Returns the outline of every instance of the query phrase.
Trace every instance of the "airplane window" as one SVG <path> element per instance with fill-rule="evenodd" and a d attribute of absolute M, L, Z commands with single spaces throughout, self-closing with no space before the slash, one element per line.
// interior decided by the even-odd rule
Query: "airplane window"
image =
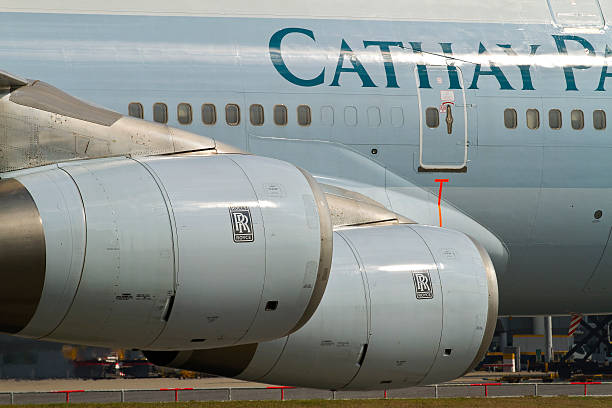
<path fill-rule="evenodd" d="M 357 114 L 357 110 L 355 107 L 351 106 L 346 106 L 344 112 L 344 116 L 345 124 L 352 127 L 356 126 L 358 122 Z"/>
<path fill-rule="evenodd" d="M 162 103 L 155 103 L 153 106 L 153 120 L 159 123 L 167 123 L 168 119 L 168 109 L 166 104 Z"/>
<path fill-rule="evenodd" d="M 549 112 L 549 125 L 551 129 L 558 130 L 562 128 L 562 114 L 560 110 L 556 109 L 551 109 Z"/>
<path fill-rule="evenodd" d="M 226 119 L 226 123 L 231 126 L 237 126 L 240 122 L 240 110 L 238 105 L 234 104 L 227 104 L 225 108 Z"/>
<path fill-rule="evenodd" d="M 206 103 L 204 104 L 203 104 L 201 108 L 202 120 L 205 125 L 213 125 L 215 124 L 217 119 L 216 108 L 214 104 Z"/>
<path fill-rule="evenodd" d="M 128 112 L 129 116 L 138 118 L 142 119 L 144 116 L 144 110 L 142 104 L 138 103 L 130 103 L 128 106 Z"/>
<path fill-rule="evenodd" d="M 430 107 L 426 109 L 426 123 L 429 128 L 436 128 L 438 127 L 440 123 L 439 114 L 438 108 L 434 107 Z"/>
<path fill-rule="evenodd" d="M 598 130 L 602 130 L 606 129 L 607 124 L 605 111 L 601 110 L 595 110 L 593 113 L 593 118 L 594 128 Z"/>
<path fill-rule="evenodd" d="M 282 105 L 275 105 L 274 108 L 274 120 L 275 124 L 279 126 L 283 126 L 287 125 L 288 119 L 288 114 L 286 106 Z"/>
<path fill-rule="evenodd" d="M 368 119 L 368 123 L 369 127 L 379 127 L 381 124 L 381 120 L 380 109 L 377 107 L 369 107 L 367 111 Z"/>
<path fill-rule="evenodd" d="M 179 103 L 177 109 L 177 118 L 179 123 L 185 125 L 189 125 L 192 121 L 192 108 L 190 104 L 186 103 Z"/>
<path fill-rule="evenodd" d="M 571 115 L 571 120 L 572 128 L 575 130 L 580 130 L 584 128 L 584 114 L 582 110 L 572 110 Z"/>
<path fill-rule="evenodd" d="M 517 128 L 518 118 L 517 112 L 515 109 L 509 108 L 504 110 L 504 121 L 505 127 L 509 129 L 513 129 Z"/>
<path fill-rule="evenodd" d="M 333 126 L 334 122 L 334 110 L 332 106 L 325 106 L 321 107 L 321 123 L 328 126 Z"/>
<path fill-rule="evenodd" d="M 311 123 L 311 110 L 309 106 L 307 105 L 299 105 L 297 109 L 297 116 L 298 124 L 302 126 L 309 126 Z"/>
<path fill-rule="evenodd" d="M 403 111 L 402 107 L 392 107 L 391 110 L 391 122 L 392 126 L 398 128 L 403 126 L 404 122 L 404 118 Z"/>
<path fill-rule="evenodd" d="M 534 130 L 534 129 L 538 129 L 540 125 L 540 120 L 539 111 L 536 109 L 528 109 L 526 114 L 527 118 L 527 124 L 528 128 Z"/>
<path fill-rule="evenodd" d="M 250 121 L 253 126 L 262 126 L 264 123 L 264 109 L 262 105 L 258 104 L 252 104 L 250 107 Z"/>

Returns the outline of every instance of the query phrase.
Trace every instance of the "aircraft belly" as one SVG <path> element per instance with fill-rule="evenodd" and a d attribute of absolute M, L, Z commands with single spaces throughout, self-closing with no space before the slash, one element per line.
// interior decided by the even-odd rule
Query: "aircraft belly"
<path fill-rule="evenodd" d="M 585 293 L 583 288 L 598 260 L 602 251 L 602 246 L 590 246 L 531 244 L 511 244 L 509 248 L 511 258 L 508 273 L 498 276 L 498 281 L 500 296 L 499 314 L 517 316 L 522 315 L 569 314 L 573 312 L 588 313 L 609 313 L 612 308 L 610 297 L 604 293 Z"/>

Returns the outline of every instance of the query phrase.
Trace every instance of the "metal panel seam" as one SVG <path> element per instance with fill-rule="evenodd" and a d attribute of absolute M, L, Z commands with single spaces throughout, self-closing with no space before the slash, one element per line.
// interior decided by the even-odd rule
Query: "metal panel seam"
<path fill-rule="evenodd" d="M 262 221 L 262 227 L 264 238 L 265 269 L 264 273 L 263 282 L 261 289 L 259 301 L 257 309 L 250 324 L 244 333 L 234 344 L 239 343 L 249 332 L 253 326 L 261 310 L 262 301 L 264 294 L 268 269 L 267 241 L 265 224 L 262 209 L 261 211 L 260 199 L 251 180 L 248 175 L 246 171 L 230 156 L 226 156 L 244 175 L 246 179 L 251 187 L 254 195 L 257 199 L 258 203 L 258 210 L 260 214 Z"/>
<path fill-rule="evenodd" d="M 134 158 L 130 157 L 130 159 L 142 166 L 146 172 L 150 174 L 153 180 L 157 186 L 164 201 L 169 220 L 172 246 L 173 260 L 173 296 L 176 295 L 178 284 L 179 260 L 179 256 L 178 235 L 176 227 L 176 222 L 172 204 L 167 191 L 157 174 L 149 165 Z M 149 346 L 155 343 L 163 333 L 164 333 L 170 319 L 170 314 L 158 334 L 153 338 L 149 344 Z"/>
<path fill-rule="evenodd" d="M 335 231 L 335 233 L 344 240 L 352 252 L 359 267 L 360 272 L 364 289 L 366 308 L 367 331 L 366 336 L 367 343 L 364 344 L 368 345 L 371 337 L 371 316 L 372 310 L 371 305 L 370 288 L 366 269 L 363 261 L 351 240 L 342 233 L 342 231 Z M 363 366 L 363 362 L 350 380 L 340 388 L 347 388 L 355 379 Z M 363 349 L 362 353 L 366 351 Z"/>
<path fill-rule="evenodd" d="M 442 310 L 440 335 L 438 345 L 438 349 L 429 369 L 425 372 L 418 384 L 419 384 L 429 375 L 437 361 L 441 348 L 441 342 L 443 337 L 444 327 L 444 291 L 442 279 L 438 266 L 438 262 L 427 242 L 415 229 L 409 226 L 412 231 L 422 240 L 429 253 L 436 264 L 436 270 L 438 273 L 438 278 L 440 283 L 441 293 L 441 304 Z"/>
<path fill-rule="evenodd" d="M 85 265 L 85 261 L 87 253 L 87 242 L 88 236 L 87 231 L 88 227 L 87 220 L 87 215 L 81 191 L 78 185 L 75 180 L 69 172 L 58 164 L 57 168 L 67 174 L 67 175 L 74 184 L 78 192 L 81 203 L 84 222 L 84 227 L 83 231 L 84 235 L 84 241 L 83 256 L 81 264 L 81 269 L 78 283 L 75 289 L 72 299 L 63 316 L 60 320 L 57 325 L 46 334 L 42 336 L 38 337 L 38 339 L 43 339 L 52 336 L 55 331 L 62 325 L 70 312 L 73 306 L 81 284 Z"/>

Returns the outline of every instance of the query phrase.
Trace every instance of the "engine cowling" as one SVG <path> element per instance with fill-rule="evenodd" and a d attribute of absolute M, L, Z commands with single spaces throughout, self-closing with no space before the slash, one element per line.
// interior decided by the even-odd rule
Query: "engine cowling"
<path fill-rule="evenodd" d="M 301 329 L 285 338 L 267 342 L 219 349 L 169 352 L 145 352 L 146 356 L 155 364 L 199 371 L 268 383 L 330 389 L 373 389 L 403 387 L 441 382 L 459 377 L 482 359 L 492 338 L 497 317 L 497 281 L 491 260 L 485 250 L 468 236 L 456 231 L 418 225 L 389 226 L 342 229 L 334 232 L 334 252 L 330 280 L 321 304 L 310 321 Z"/>
<path fill-rule="evenodd" d="M 131 159 L 125 157 L 72 162 L 24 171 L 0 182 L 0 273 L 4 279 L 3 313 L 0 317 L 0 331 L 21 336 L 79 344 L 177 350 L 198 347 L 218 347 L 271 340 L 295 331 L 312 316 L 325 290 L 331 262 L 332 246 L 332 225 L 324 196 L 310 175 L 285 162 L 260 157 L 236 154 L 211 156 L 193 155 Z"/>

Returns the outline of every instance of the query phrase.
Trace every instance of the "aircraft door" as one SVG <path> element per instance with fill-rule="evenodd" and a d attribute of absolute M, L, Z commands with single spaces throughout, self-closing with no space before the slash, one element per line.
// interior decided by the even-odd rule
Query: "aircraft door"
<path fill-rule="evenodd" d="M 418 102 L 420 122 L 420 154 L 419 171 L 440 171 L 463 172 L 467 170 L 467 146 L 468 136 L 466 95 L 463 86 L 463 77 L 459 67 L 454 67 L 451 76 L 447 66 L 428 66 L 427 69 L 430 87 L 423 87 L 417 66 L 415 70 L 415 77 L 417 82 Z M 456 88 L 458 83 L 462 89 L 450 89 L 452 85 Z M 450 83 L 451 77 L 455 83 Z"/>

